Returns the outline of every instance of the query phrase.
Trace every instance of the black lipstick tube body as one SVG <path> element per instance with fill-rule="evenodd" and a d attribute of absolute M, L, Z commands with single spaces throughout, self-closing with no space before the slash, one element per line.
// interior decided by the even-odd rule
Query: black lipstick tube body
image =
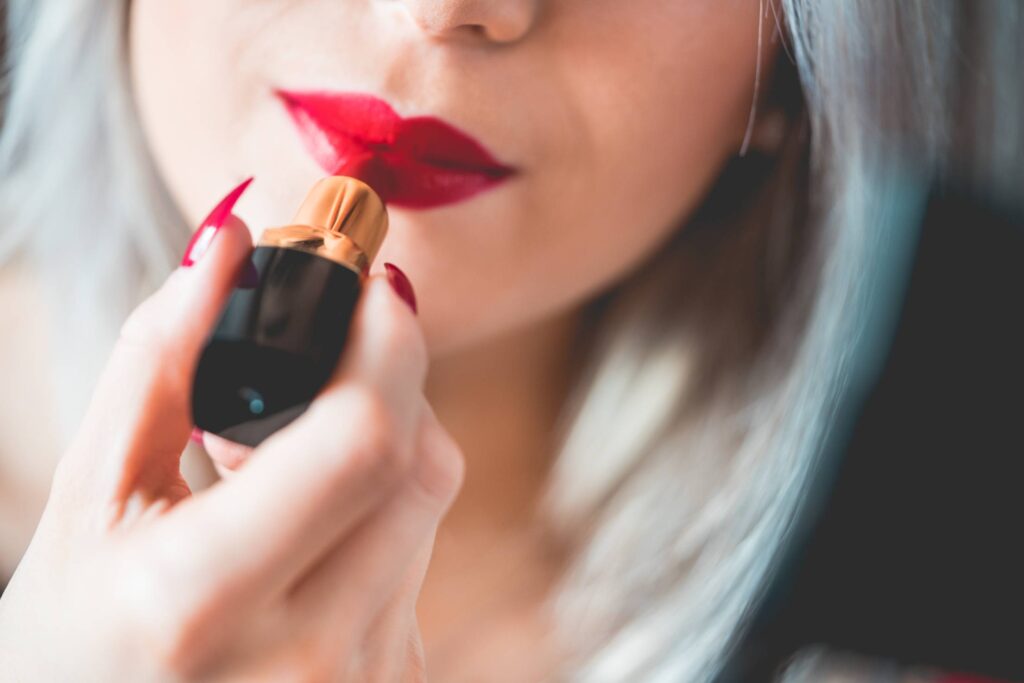
<path fill-rule="evenodd" d="M 251 288 L 234 289 L 201 353 L 193 382 L 192 409 L 196 427 L 242 445 L 255 446 L 302 414 L 329 379 L 344 348 L 350 324 L 369 267 L 388 228 L 383 203 L 367 186 L 351 178 L 333 177 L 316 185 L 292 226 L 267 230 L 251 256 L 259 281 Z"/>

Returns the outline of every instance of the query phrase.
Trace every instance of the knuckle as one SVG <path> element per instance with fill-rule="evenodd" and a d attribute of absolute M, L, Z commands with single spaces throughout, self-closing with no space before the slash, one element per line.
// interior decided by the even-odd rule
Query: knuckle
<path fill-rule="evenodd" d="M 119 332 L 118 341 L 126 345 L 147 345 L 156 342 L 162 342 L 165 335 L 166 319 L 161 292 L 158 291 L 138 305 L 126 318 L 121 325 Z"/>
<path fill-rule="evenodd" d="M 381 484 L 390 484 L 405 476 L 410 466 L 411 456 L 400 435 L 401 429 L 393 410 L 384 396 L 373 388 L 360 385 L 352 385 L 339 392 L 336 406 L 351 431 L 350 438 L 346 440 L 345 475 L 350 469 Z"/>
<path fill-rule="evenodd" d="M 421 455 L 417 465 L 415 478 L 420 489 L 428 498 L 443 509 L 447 508 L 454 500 L 462 486 L 465 474 L 465 460 L 462 450 L 450 436 L 442 430 L 438 429 L 439 433 Z"/>
<path fill-rule="evenodd" d="M 144 344 L 154 336 L 154 317 L 151 312 L 152 308 L 151 301 L 147 300 L 130 312 L 119 328 L 118 342 L 123 345 Z"/>
<path fill-rule="evenodd" d="M 120 327 L 115 347 L 115 356 L 139 361 L 162 375 L 181 367 L 184 348 L 176 338 L 174 326 L 158 296 L 153 295 L 130 313 Z"/>

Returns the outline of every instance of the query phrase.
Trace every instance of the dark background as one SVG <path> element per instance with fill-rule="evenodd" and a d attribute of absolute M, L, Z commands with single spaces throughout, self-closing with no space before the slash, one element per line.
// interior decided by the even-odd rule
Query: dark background
<path fill-rule="evenodd" d="M 865 348 L 861 358 L 864 383 L 850 390 L 845 409 L 846 428 L 840 424 L 789 552 L 724 680 L 768 680 L 801 647 L 816 644 L 914 666 L 970 672 L 1012 680 L 1024 680 L 1024 464 L 1021 429 L 1024 424 L 1024 222 L 1018 213 L 960 187 L 934 187 L 915 246 L 894 333 L 885 335 L 880 354 Z"/>

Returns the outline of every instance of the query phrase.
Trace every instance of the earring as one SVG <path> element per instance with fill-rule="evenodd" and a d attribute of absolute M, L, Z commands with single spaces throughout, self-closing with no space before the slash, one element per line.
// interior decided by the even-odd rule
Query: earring
<path fill-rule="evenodd" d="M 745 156 L 752 150 L 772 157 L 778 154 L 784 142 L 789 124 L 789 116 L 780 108 L 774 108 L 764 112 L 759 112 L 737 155 L 741 157 Z"/>

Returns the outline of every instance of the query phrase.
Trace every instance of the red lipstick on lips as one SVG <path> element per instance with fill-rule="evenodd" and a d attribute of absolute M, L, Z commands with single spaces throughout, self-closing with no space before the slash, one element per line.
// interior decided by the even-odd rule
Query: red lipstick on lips
<path fill-rule="evenodd" d="M 365 94 L 277 91 L 301 135 L 308 150 L 325 172 L 334 175 L 348 175 L 362 180 L 372 187 L 389 204 L 405 208 L 426 209 L 462 201 L 498 185 L 514 175 L 515 169 L 499 162 L 475 139 L 437 118 L 425 116 L 402 118 L 382 99 Z"/>

